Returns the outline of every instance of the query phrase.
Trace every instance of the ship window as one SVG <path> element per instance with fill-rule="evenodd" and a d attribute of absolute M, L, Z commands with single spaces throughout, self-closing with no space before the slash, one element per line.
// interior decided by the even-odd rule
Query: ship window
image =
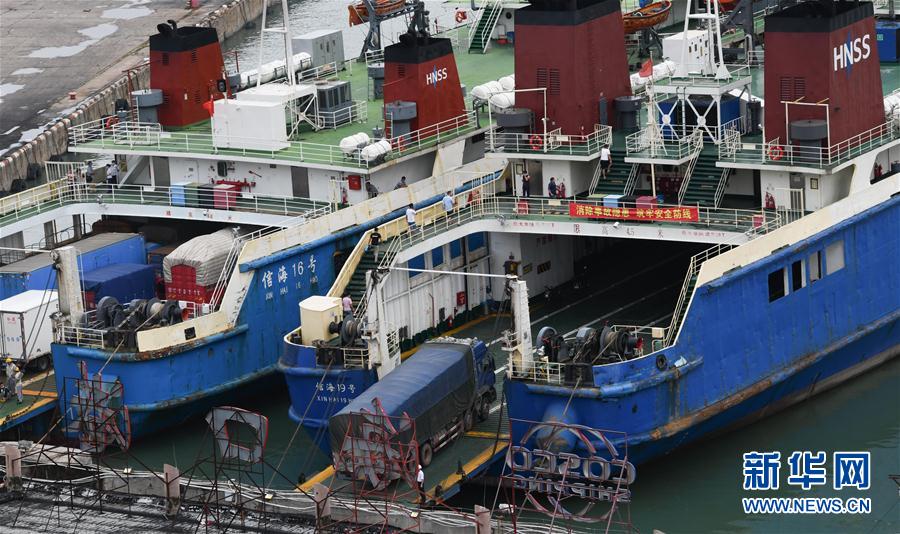
<path fill-rule="evenodd" d="M 833 243 L 825 248 L 825 258 L 826 274 L 829 275 L 834 273 L 845 267 L 843 240 Z"/>
<path fill-rule="evenodd" d="M 476 233 L 471 235 L 467 237 L 468 245 L 468 251 L 471 252 L 475 251 L 485 246 L 485 233 Z"/>
<path fill-rule="evenodd" d="M 792 284 L 791 287 L 792 291 L 796 291 L 806 286 L 805 271 L 804 260 L 796 260 L 791 265 L 791 280 Z"/>
<path fill-rule="evenodd" d="M 410 259 L 408 263 L 408 268 L 413 269 L 425 269 L 425 259 L 424 255 L 420 255 Z M 412 278 L 423 273 L 416 271 L 409 271 L 409 277 Z"/>
<path fill-rule="evenodd" d="M 167 53 L 163 53 L 161 59 L 161 61 L 162 65 L 169 65 L 169 54 Z"/>
<path fill-rule="evenodd" d="M 432 267 L 436 268 L 444 263 L 444 252 L 443 247 L 439 247 L 432 250 Z"/>
<path fill-rule="evenodd" d="M 455 240 L 450 243 L 450 254 L 452 259 L 460 258 L 462 254 L 462 240 Z"/>
<path fill-rule="evenodd" d="M 820 280 L 822 275 L 821 251 L 817 251 L 812 254 L 808 257 L 809 269 L 809 277 L 810 283 Z"/>
<path fill-rule="evenodd" d="M 784 267 L 773 272 L 768 275 L 769 302 L 772 302 L 787 295 L 787 271 Z"/>

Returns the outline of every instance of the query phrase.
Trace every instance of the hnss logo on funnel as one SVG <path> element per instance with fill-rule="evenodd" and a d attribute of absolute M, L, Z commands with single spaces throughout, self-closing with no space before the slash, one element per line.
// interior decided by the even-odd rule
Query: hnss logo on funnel
<path fill-rule="evenodd" d="M 425 77 L 426 85 L 431 86 L 437 86 L 438 82 L 442 81 L 447 78 L 447 69 L 446 67 L 438 69 L 436 66 L 431 72 L 427 73 Z"/>
<path fill-rule="evenodd" d="M 836 72 L 840 69 L 847 69 L 849 73 L 853 65 L 862 61 L 870 57 L 871 53 L 870 40 L 870 35 L 867 34 L 861 37 L 853 38 L 852 34 L 848 34 L 847 41 L 843 44 L 833 48 L 833 59 L 834 71 Z"/>

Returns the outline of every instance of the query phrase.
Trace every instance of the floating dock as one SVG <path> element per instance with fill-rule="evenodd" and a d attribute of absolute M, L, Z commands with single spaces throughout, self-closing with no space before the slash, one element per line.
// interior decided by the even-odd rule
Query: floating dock
<path fill-rule="evenodd" d="M 0 403 L 0 432 L 12 430 L 26 423 L 35 423 L 37 418 L 53 411 L 56 407 L 57 395 L 54 370 L 51 370 L 25 379 L 23 391 L 23 401 L 19 404 L 14 393 L 6 402 Z"/>

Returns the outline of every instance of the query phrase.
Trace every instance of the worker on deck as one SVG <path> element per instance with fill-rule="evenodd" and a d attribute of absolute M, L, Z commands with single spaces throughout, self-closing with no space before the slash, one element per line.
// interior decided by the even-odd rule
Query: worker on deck
<path fill-rule="evenodd" d="M 374 247 L 374 258 L 377 263 L 378 258 L 381 240 L 382 240 L 382 236 L 377 227 L 374 227 L 370 235 L 369 243 L 366 249 L 366 253 L 370 247 Z"/>
<path fill-rule="evenodd" d="M 417 227 L 416 220 L 416 211 L 413 204 L 409 204 L 409 205 L 406 211 L 406 220 L 408 224 L 409 230 L 411 234 L 415 231 Z"/>
<path fill-rule="evenodd" d="M 548 186 L 548 196 L 551 198 L 557 198 L 558 192 L 558 187 L 554 177 L 551 177 Z"/>
<path fill-rule="evenodd" d="M 531 179 L 529 173 L 524 173 L 522 176 L 522 196 L 527 198 L 530 197 L 530 185 Z"/>
<path fill-rule="evenodd" d="M 352 300 L 348 292 L 343 294 L 342 301 L 342 306 L 343 312 L 345 316 L 352 314 L 353 308 L 352 304 Z"/>
<path fill-rule="evenodd" d="M 601 172 L 603 178 L 607 177 L 612 161 L 608 143 L 601 148 L 600 156 L 600 160 Z"/>
<path fill-rule="evenodd" d="M 15 391 L 17 399 L 17 403 L 20 404 L 23 402 L 23 391 L 24 387 L 23 380 L 23 374 L 20 370 L 15 376 Z"/>
<path fill-rule="evenodd" d="M 448 219 L 448 223 L 450 217 L 452 214 L 455 205 L 455 201 L 452 196 L 451 191 L 447 191 L 445 195 L 442 200 L 442 204 L 444 209 L 445 215 Z"/>
<path fill-rule="evenodd" d="M 398 189 L 407 187 L 406 177 L 402 176 L 399 182 L 396 184 L 395 189 L 396 190 Z"/>
<path fill-rule="evenodd" d="M 420 503 L 424 503 L 427 498 L 425 491 L 425 475 L 422 467 L 419 463 L 416 474 L 416 481 L 417 489 L 419 493 L 420 497 Z"/>

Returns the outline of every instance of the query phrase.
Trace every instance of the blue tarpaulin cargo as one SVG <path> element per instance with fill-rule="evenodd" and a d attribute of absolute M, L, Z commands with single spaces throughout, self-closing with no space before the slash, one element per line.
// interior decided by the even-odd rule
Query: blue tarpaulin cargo
<path fill-rule="evenodd" d="M 155 296 L 155 277 L 154 266 L 131 263 L 120 263 L 99 268 L 84 274 L 82 279 L 86 303 L 91 310 L 100 299 L 106 296 L 113 296 L 121 302 L 127 302 L 134 299 L 148 299 Z"/>
<path fill-rule="evenodd" d="M 143 235 L 127 233 L 101 233 L 71 244 L 79 251 L 78 263 L 82 273 L 115 263 L 146 263 Z M 39 253 L 8 265 L 0 266 L 0 299 L 4 299 L 29 290 L 57 289 L 55 271 L 49 254 Z"/>
<path fill-rule="evenodd" d="M 406 412 L 415 422 L 416 438 L 420 443 L 428 439 L 468 408 L 472 403 L 476 388 L 473 349 L 468 343 L 453 343 L 429 342 L 405 362 L 358 396 L 329 420 L 329 432 L 333 451 L 339 451 L 351 422 L 351 414 L 357 414 L 363 411 L 374 412 L 373 399 L 378 398 L 388 416 L 401 416 Z"/>

